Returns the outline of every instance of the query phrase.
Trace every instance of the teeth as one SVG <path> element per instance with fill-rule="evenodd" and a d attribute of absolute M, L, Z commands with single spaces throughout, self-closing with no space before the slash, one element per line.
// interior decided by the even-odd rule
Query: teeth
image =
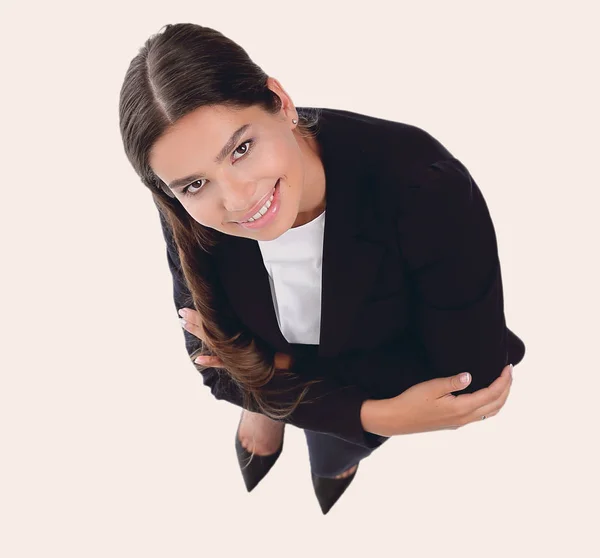
<path fill-rule="evenodd" d="M 274 192 L 270 197 L 268 201 L 262 206 L 256 214 L 252 216 L 249 220 L 244 222 L 251 222 L 255 221 L 259 219 L 267 212 L 271 205 L 272 201 L 274 197 Z"/>

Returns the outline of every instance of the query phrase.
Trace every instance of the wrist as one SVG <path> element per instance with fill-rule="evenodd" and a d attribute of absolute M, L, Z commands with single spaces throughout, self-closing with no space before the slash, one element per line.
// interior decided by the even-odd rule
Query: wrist
<path fill-rule="evenodd" d="M 377 435 L 389 437 L 393 435 L 390 431 L 390 426 L 388 408 L 385 398 L 384 400 L 367 399 L 362 403 L 360 414 L 360 419 L 364 430 Z"/>

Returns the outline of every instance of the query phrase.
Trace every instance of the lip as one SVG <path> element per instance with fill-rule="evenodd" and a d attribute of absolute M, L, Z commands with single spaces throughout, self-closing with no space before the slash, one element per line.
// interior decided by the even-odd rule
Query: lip
<path fill-rule="evenodd" d="M 256 221 L 245 222 L 239 223 L 239 226 L 245 229 L 253 232 L 270 227 L 272 223 L 276 220 L 280 211 L 281 201 L 281 186 L 280 181 L 278 181 L 274 191 L 273 201 L 271 203 L 268 209 L 261 218 Z"/>
<path fill-rule="evenodd" d="M 266 202 L 271 196 L 274 190 L 279 182 L 279 178 L 273 188 L 246 214 L 238 220 L 234 221 L 235 223 L 239 223 L 243 221 L 247 221 L 251 217 L 257 213 L 258 211 Z"/>

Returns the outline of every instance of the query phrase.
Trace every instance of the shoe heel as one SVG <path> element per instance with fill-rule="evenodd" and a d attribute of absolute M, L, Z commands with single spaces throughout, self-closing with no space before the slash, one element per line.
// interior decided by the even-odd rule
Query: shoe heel
<path fill-rule="evenodd" d="M 267 474 L 281 455 L 283 447 L 283 442 L 285 435 L 285 429 L 279 449 L 273 454 L 262 456 L 256 454 L 253 456 L 249 451 L 244 448 L 239 439 L 239 427 L 241 423 L 241 417 L 235 435 L 235 446 L 238 462 L 244 481 L 247 491 L 251 492 Z"/>
<path fill-rule="evenodd" d="M 320 477 L 311 472 L 313 487 L 323 514 L 326 515 L 343 494 L 354 479 L 358 470 L 358 463 L 357 467 L 352 474 L 344 478 L 339 479 L 323 477 Z"/>

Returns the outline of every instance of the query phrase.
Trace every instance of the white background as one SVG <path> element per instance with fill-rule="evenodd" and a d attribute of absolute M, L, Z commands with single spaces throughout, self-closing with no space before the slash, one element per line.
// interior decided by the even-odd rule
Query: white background
<path fill-rule="evenodd" d="M 595 2 L 340 2 L 308 1 L 146 2 L 4 2 L 0 6 L 1 118 L 2 357 L 0 395 L 0 555 L 7 558 L 28 557 L 357 556 L 456 557 L 537 556 L 598 556 L 599 440 L 598 270 L 599 208 L 598 15 Z M 417 125 L 431 133 L 467 166 L 483 192 L 495 224 L 502 267 L 507 325 L 525 342 L 528 352 L 517 368 L 510 397 L 498 416 L 457 430 L 395 437 L 362 463 L 355 480 L 329 514 L 323 517 L 312 490 L 307 449 L 302 431 L 288 425 L 282 458 L 251 494 L 246 493 L 232 443 L 241 409 L 213 398 L 188 359 L 172 298 L 172 285 L 156 208 L 125 157 L 118 129 L 118 94 L 126 69 L 144 41 L 166 23 L 193 22 L 216 29 L 244 47 L 257 64 L 278 79 L 297 105 L 339 108 Z"/>

